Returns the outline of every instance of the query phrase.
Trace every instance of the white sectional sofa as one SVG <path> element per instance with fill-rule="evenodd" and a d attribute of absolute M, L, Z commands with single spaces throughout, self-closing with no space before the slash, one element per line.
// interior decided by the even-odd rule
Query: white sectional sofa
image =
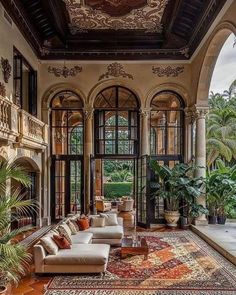
<path fill-rule="evenodd" d="M 71 249 L 60 249 L 56 254 L 52 255 L 48 254 L 47 252 L 40 242 L 34 246 L 34 253 L 35 273 L 41 274 L 44 273 L 95 273 L 104 272 L 107 266 L 109 255 L 110 245 L 116 245 L 120 244 L 123 237 L 123 219 L 118 217 L 118 226 L 91 227 L 84 231 L 80 231 L 75 234 L 70 236 L 72 242 Z M 46 235 L 54 234 L 52 232 Z"/>

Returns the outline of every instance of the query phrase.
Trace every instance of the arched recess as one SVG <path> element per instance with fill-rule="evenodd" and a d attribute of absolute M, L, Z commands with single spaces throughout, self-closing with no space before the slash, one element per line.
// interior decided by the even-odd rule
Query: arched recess
<path fill-rule="evenodd" d="M 27 213 L 23 212 L 20 218 L 13 224 L 13 228 L 19 228 L 23 226 L 30 225 L 36 226 L 36 225 L 40 226 L 42 204 L 41 203 L 41 176 L 40 169 L 37 163 L 31 158 L 22 156 L 23 157 L 16 158 L 12 163 L 18 165 L 23 168 L 25 172 L 28 176 L 31 182 L 30 187 L 25 187 L 15 180 L 11 180 L 11 191 L 19 190 L 23 197 L 23 199 L 31 199 L 37 202 L 39 207 L 36 213 L 34 209 Z"/>
<path fill-rule="evenodd" d="M 202 65 L 199 78 L 197 93 L 196 105 L 208 105 L 208 101 L 209 91 L 212 75 L 214 70 L 217 59 L 223 46 L 229 35 L 233 33 L 236 35 L 236 28 L 233 24 L 228 22 L 224 22 L 217 27 L 210 40 L 209 45 L 206 50 L 205 56 Z"/>
<path fill-rule="evenodd" d="M 71 91 L 78 95 L 81 99 L 83 101 L 83 105 L 85 106 L 86 98 L 85 94 L 79 89 L 75 85 L 68 83 L 60 83 L 54 85 L 47 90 L 45 92 L 43 96 L 42 97 L 42 120 L 47 124 L 49 124 L 50 120 L 49 117 L 50 105 L 51 101 L 56 94 L 63 91 L 68 90 L 66 91 Z"/>
<path fill-rule="evenodd" d="M 88 95 L 87 99 L 86 104 L 88 108 L 93 108 L 95 100 L 97 96 L 100 92 L 106 88 L 108 88 L 114 86 L 118 86 L 126 88 L 133 92 L 137 98 L 139 102 L 140 107 L 142 108 L 144 105 L 144 100 L 143 102 L 140 98 L 144 97 L 142 92 L 136 84 L 129 81 L 128 82 L 123 80 L 117 79 L 108 79 L 108 80 L 97 83 L 91 90 Z"/>
<path fill-rule="evenodd" d="M 189 93 L 186 88 L 182 85 L 175 83 L 164 83 L 154 87 L 147 93 L 145 101 L 145 107 L 146 109 L 150 109 L 151 105 L 151 102 L 153 98 L 156 94 L 161 92 L 164 91 L 171 91 L 175 93 L 180 96 L 184 103 L 184 104 L 186 107 L 191 105 L 192 103 Z"/>

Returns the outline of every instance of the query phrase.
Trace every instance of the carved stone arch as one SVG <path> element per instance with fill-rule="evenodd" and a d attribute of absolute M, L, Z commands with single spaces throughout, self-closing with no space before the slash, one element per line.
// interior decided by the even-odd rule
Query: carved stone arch
<path fill-rule="evenodd" d="M 119 86 L 124 87 L 133 92 L 137 98 L 141 109 L 144 104 L 144 100 L 143 102 L 141 98 L 143 97 L 143 96 L 142 92 L 133 81 L 133 84 L 131 81 L 127 82 L 119 79 L 108 79 L 108 80 L 97 83 L 90 91 L 88 96 L 87 105 L 89 108 L 93 108 L 95 100 L 98 94 L 103 90 L 108 87 L 113 86 Z"/>
<path fill-rule="evenodd" d="M 25 156 L 18 156 L 20 157 L 16 157 L 13 162 L 13 163 L 17 163 L 21 164 L 23 161 L 23 163 L 25 162 L 29 164 L 34 171 L 40 173 L 41 170 L 40 167 L 37 162 L 32 159 L 32 158 Z"/>
<path fill-rule="evenodd" d="M 60 83 L 54 85 L 44 92 L 46 93 L 43 94 L 42 103 L 42 119 L 45 123 L 49 124 L 49 115 L 50 103 L 53 97 L 58 93 L 66 90 L 71 91 L 78 95 L 81 99 L 83 103 L 83 106 L 86 107 L 86 97 L 84 93 L 73 84 L 69 83 Z"/>
<path fill-rule="evenodd" d="M 224 22 L 219 24 L 216 29 L 213 33 L 210 38 L 209 44 L 206 49 L 205 54 L 201 68 L 198 83 L 196 103 L 198 105 L 208 105 L 208 101 L 209 91 L 212 75 L 215 67 L 216 62 L 219 56 L 221 50 L 223 46 L 229 35 L 233 33 L 236 35 L 236 29 L 235 25 L 229 22 Z"/>
<path fill-rule="evenodd" d="M 145 101 L 145 107 L 146 109 L 150 109 L 151 105 L 151 102 L 153 98 L 158 92 L 165 91 L 171 91 L 175 92 L 179 95 L 180 95 L 184 102 L 186 107 L 192 104 L 191 103 L 190 97 L 188 92 L 182 85 L 174 83 L 164 83 L 154 87 L 147 93 Z"/>

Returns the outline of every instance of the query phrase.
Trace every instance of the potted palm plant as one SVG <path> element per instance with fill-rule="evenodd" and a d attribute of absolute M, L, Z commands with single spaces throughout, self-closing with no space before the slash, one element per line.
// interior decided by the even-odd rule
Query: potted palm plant
<path fill-rule="evenodd" d="M 165 199 L 166 204 L 165 217 L 168 226 L 172 227 L 176 227 L 178 221 L 180 217 L 180 213 L 179 211 L 181 208 L 188 207 L 188 210 L 193 217 L 195 216 L 204 210 L 207 210 L 202 206 L 196 204 L 196 199 L 201 196 L 203 192 L 202 189 L 205 180 L 201 177 L 194 177 L 194 173 L 197 168 L 181 163 L 175 165 L 172 169 L 165 165 L 163 166 L 159 165 L 156 161 L 151 161 L 150 167 L 156 175 L 158 179 L 157 183 L 155 183 L 157 189 L 155 193 L 156 197 Z"/>
<path fill-rule="evenodd" d="M 25 200 L 19 189 L 15 188 L 10 193 L 6 186 L 9 180 L 13 179 L 25 186 L 30 186 L 30 181 L 26 173 L 22 169 L 21 167 L 4 161 L 5 162 L 0 162 L 0 294 L 5 294 L 7 287 L 10 283 L 17 283 L 21 276 L 21 275 L 25 274 L 30 257 L 30 255 L 25 247 L 19 243 L 14 243 L 13 239 L 22 232 L 29 229 L 29 227 L 20 228 L 20 229 L 11 230 L 11 223 L 24 214 L 24 216 L 36 209 L 36 205 L 30 200 Z"/>
<path fill-rule="evenodd" d="M 236 164 L 232 167 L 227 167 L 223 161 L 217 159 L 216 164 L 216 169 L 212 171 L 208 172 L 207 179 L 207 194 L 208 202 L 212 200 L 214 201 L 215 210 L 217 214 L 217 220 L 218 224 L 225 224 L 227 215 L 226 209 L 229 203 L 236 200 Z"/>

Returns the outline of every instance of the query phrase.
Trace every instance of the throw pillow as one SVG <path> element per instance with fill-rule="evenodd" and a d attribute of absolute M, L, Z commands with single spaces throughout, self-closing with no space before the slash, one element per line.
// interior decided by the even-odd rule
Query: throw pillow
<path fill-rule="evenodd" d="M 58 230 L 60 234 L 60 235 L 64 235 L 69 242 L 71 244 L 72 244 L 71 237 L 70 239 L 71 232 L 69 228 L 66 224 L 62 223 L 64 224 L 60 224 L 58 228 Z"/>
<path fill-rule="evenodd" d="M 68 220 L 67 224 L 71 231 L 71 234 L 74 235 L 78 232 L 77 231 L 73 223 L 69 220 Z"/>
<path fill-rule="evenodd" d="M 89 222 L 88 218 L 79 218 L 81 219 L 77 219 L 77 222 L 79 226 L 80 230 L 83 230 L 81 231 L 88 229 L 89 227 Z"/>
<path fill-rule="evenodd" d="M 79 227 L 77 223 L 77 218 L 72 218 L 74 219 L 70 219 L 71 223 L 73 223 L 74 226 L 77 232 L 79 231 Z"/>
<path fill-rule="evenodd" d="M 58 250 L 58 246 L 57 245 L 53 240 L 51 236 L 45 236 L 40 239 L 40 242 L 44 248 L 50 255 L 54 255 L 57 254 Z"/>
<path fill-rule="evenodd" d="M 118 225 L 117 215 L 115 214 L 108 214 L 100 213 L 100 216 L 105 218 L 105 225 L 108 226 L 113 226 Z"/>
<path fill-rule="evenodd" d="M 91 220 L 91 226 L 94 227 L 104 227 L 105 225 L 105 218 L 103 217 L 92 217 Z"/>
<path fill-rule="evenodd" d="M 57 235 L 53 235 L 53 239 L 52 237 L 53 240 L 57 245 L 59 249 L 71 249 L 71 246 L 68 240 L 63 236 Z"/>

